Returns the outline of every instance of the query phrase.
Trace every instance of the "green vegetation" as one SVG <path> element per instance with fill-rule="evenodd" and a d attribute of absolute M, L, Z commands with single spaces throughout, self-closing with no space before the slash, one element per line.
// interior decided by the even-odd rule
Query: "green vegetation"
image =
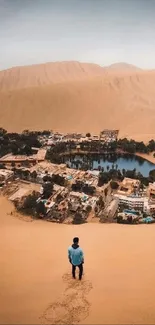
<path fill-rule="evenodd" d="M 101 154 L 108 153 L 126 153 L 133 154 L 137 152 L 143 153 L 147 153 L 151 152 L 155 150 L 155 142 L 154 140 L 150 140 L 148 144 L 144 144 L 144 142 L 140 141 L 140 142 L 133 140 L 129 140 L 126 138 L 109 143 L 105 143 L 100 141 L 84 141 L 78 145 L 80 145 L 80 151 L 85 151 L 90 154 L 92 152 Z M 76 150 L 76 146 L 74 142 L 70 141 L 71 142 L 62 142 L 57 144 L 50 149 L 47 153 L 47 159 L 54 163 L 61 163 L 64 161 L 62 156 L 68 153 L 72 154 L 71 153 L 71 151 Z M 90 132 L 85 135 L 90 135 Z M 107 170 L 109 170 L 109 168 L 107 165 Z M 116 170 L 118 167 L 117 165 Z"/>
<path fill-rule="evenodd" d="M 61 186 L 65 186 L 65 178 L 62 176 L 58 174 L 53 174 L 52 177 L 52 182 L 56 184 Z"/>
<path fill-rule="evenodd" d="M 17 209 L 20 213 L 22 213 L 26 215 L 34 216 L 36 217 L 45 216 L 46 212 L 46 209 L 44 203 L 42 201 L 38 202 L 37 201 L 39 197 L 39 193 L 33 191 L 33 193 L 29 195 L 21 202 L 16 202 L 15 205 Z"/>
<path fill-rule="evenodd" d="M 77 211 L 74 216 L 73 221 L 72 223 L 75 224 L 80 224 L 85 223 L 85 221 L 83 217 L 81 212 Z"/>
<path fill-rule="evenodd" d="M 154 182 L 155 180 L 155 169 L 150 171 L 149 175 L 148 177 L 144 177 L 141 173 L 136 171 L 136 169 L 131 170 L 127 170 L 123 169 L 122 172 L 120 170 L 112 169 L 107 172 L 100 172 L 98 182 L 98 186 L 103 186 L 103 185 L 108 183 L 111 179 L 112 180 L 110 184 L 111 188 L 113 189 L 117 189 L 118 187 L 117 181 L 122 181 L 124 177 L 136 179 L 140 180 L 142 188 L 145 186 L 148 186 L 149 182 Z"/>
<path fill-rule="evenodd" d="M 20 134 L 16 133 L 7 133 L 7 131 L 1 128 L 0 129 L 0 157 L 1 157 L 9 153 L 11 153 L 15 155 L 19 154 L 22 155 L 31 155 L 33 152 L 32 147 L 35 147 L 40 148 L 41 146 L 41 144 L 38 139 L 39 132 L 24 131 L 24 132 Z"/>
<path fill-rule="evenodd" d="M 37 202 L 36 209 L 36 213 L 40 216 L 45 216 L 46 212 L 46 209 L 44 204 L 41 200 L 38 204 Z"/>
<path fill-rule="evenodd" d="M 113 181 L 110 182 L 111 189 L 115 190 L 118 189 L 119 185 L 117 182 Z"/>
<path fill-rule="evenodd" d="M 16 203 L 16 206 L 17 210 L 24 214 L 34 216 L 36 212 L 37 202 L 36 202 L 39 197 L 39 194 L 35 192 L 33 192 L 33 193 L 27 196 L 22 203 L 23 204 L 19 203 L 21 204 Z"/>
<path fill-rule="evenodd" d="M 155 169 L 153 170 L 151 170 L 149 174 L 149 178 L 150 182 L 154 182 L 155 180 Z"/>
<path fill-rule="evenodd" d="M 79 144 L 80 148 L 80 154 L 85 153 L 84 160 L 75 160 L 74 154 L 77 149 L 74 141 L 57 143 L 51 149 L 47 151 L 46 159 L 50 160 L 51 162 L 59 164 L 65 162 L 65 155 L 70 155 L 72 159 L 72 165 L 76 168 L 84 170 L 92 169 L 92 164 L 93 158 L 103 154 L 107 154 L 120 155 L 124 153 L 129 154 L 135 154 L 136 152 L 143 153 L 149 153 L 155 150 L 155 140 L 150 140 L 146 146 L 142 141 L 140 142 L 124 138 L 110 143 L 106 143 L 99 141 L 84 141 Z M 117 169 L 118 165 L 114 166 L 113 164 L 113 168 Z M 107 172 L 109 171 L 110 167 L 107 165 Z M 101 166 L 99 166 L 99 170 L 103 170 Z"/>
<path fill-rule="evenodd" d="M 86 208 L 86 212 L 89 214 L 91 212 L 92 208 L 91 204 L 90 206 L 89 204 Z"/>
<path fill-rule="evenodd" d="M 52 195 L 53 191 L 53 183 L 49 182 L 45 182 L 43 185 L 43 198 L 46 199 L 47 199 Z"/>
<path fill-rule="evenodd" d="M 38 141 L 39 136 L 49 136 L 51 132 L 49 130 L 39 131 L 34 131 L 24 130 L 21 134 L 15 133 L 9 133 L 4 129 L 0 127 L 0 156 L 10 153 L 12 153 L 16 155 L 19 154 L 31 155 L 33 152 L 31 147 L 36 147 L 38 148 L 42 146 L 39 140 Z M 109 143 L 105 143 L 100 141 L 83 141 L 80 145 L 80 151 L 85 151 L 89 153 L 94 152 L 98 153 L 123 152 L 133 154 L 137 152 L 146 153 L 153 152 L 155 149 L 155 142 L 152 138 L 147 145 L 142 141 L 129 140 L 125 138 Z M 76 150 L 76 145 L 74 141 L 70 141 L 68 142 L 60 142 L 53 146 L 48 150 L 46 158 L 52 162 L 57 163 L 62 163 L 63 159 L 62 154 L 69 153 L 74 150 Z M 89 137 L 92 135 L 88 132 L 85 136 Z"/>
<path fill-rule="evenodd" d="M 87 184 L 82 181 L 76 181 L 76 182 L 72 184 L 72 190 L 75 191 L 79 192 L 83 192 L 88 195 L 94 195 L 96 189 L 94 189 L 96 188 Z"/>
<path fill-rule="evenodd" d="M 49 182 L 53 183 L 52 182 L 58 185 L 63 186 L 65 185 L 65 178 L 62 176 L 58 174 L 54 174 L 51 176 L 48 175 L 44 176 L 43 181 L 45 182 Z"/>
<path fill-rule="evenodd" d="M 112 179 L 113 180 L 117 180 L 122 181 L 124 177 L 121 172 L 120 170 L 112 169 L 106 172 L 100 172 L 99 176 L 98 185 L 99 186 L 101 186 L 107 183 Z"/>

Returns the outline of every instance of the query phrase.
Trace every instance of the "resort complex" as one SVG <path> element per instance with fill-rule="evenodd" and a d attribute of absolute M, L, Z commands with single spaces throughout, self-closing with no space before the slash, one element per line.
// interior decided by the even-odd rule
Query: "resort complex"
<path fill-rule="evenodd" d="M 7 196 L 10 201 L 14 202 L 16 209 L 24 214 L 54 222 L 73 223 L 78 223 L 98 221 L 103 222 L 136 223 L 151 223 L 155 221 L 155 176 L 153 169 L 147 177 L 135 170 L 118 169 L 117 164 L 113 164 L 111 170 L 107 165 L 106 172 L 104 167 L 92 168 L 91 159 L 91 154 L 105 155 L 110 154 L 121 154 L 132 151 L 132 145 L 141 147 L 145 152 L 149 150 L 153 152 L 155 145 L 151 140 L 147 146 L 141 143 L 134 143 L 125 139 L 118 139 L 118 130 L 104 130 L 98 135 L 84 134 L 65 134 L 47 131 L 41 132 L 34 132 L 24 131 L 21 135 L 15 134 L 8 134 L 5 130 L 1 129 L 1 147 L 5 154 L 0 157 L 0 184 L 2 194 Z M 80 156 L 76 157 L 77 154 L 85 155 L 81 164 Z M 8 141 L 7 148 L 2 144 Z M 70 160 L 75 167 L 71 167 Z M 65 157 L 69 157 L 66 163 Z"/>

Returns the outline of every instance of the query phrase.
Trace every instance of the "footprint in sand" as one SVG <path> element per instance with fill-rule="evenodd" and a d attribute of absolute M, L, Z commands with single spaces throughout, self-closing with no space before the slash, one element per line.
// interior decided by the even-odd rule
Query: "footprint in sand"
<path fill-rule="evenodd" d="M 87 295 L 92 288 L 92 284 L 87 280 L 77 281 L 72 279 L 70 275 L 71 274 L 64 274 L 63 279 L 63 280 L 67 285 L 67 287 L 64 292 L 62 296 L 55 302 L 50 305 L 45 311 L 41 318 L 42 322 L 42 324 L 70 324 L 68 325 L 76 324 L 80 322 L 86 318 L 89 314 L 90 305 L 86 298 Z"/>

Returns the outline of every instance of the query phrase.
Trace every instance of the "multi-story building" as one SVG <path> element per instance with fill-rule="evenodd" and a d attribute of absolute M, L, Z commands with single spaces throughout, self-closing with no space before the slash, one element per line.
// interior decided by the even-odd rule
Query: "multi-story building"
<path fill-rule="evenodd" d="M 147 197 L 129 196 L 122 195 L 116 194 L 113 196 L 116 197 L 119 199 L 119 204 L 122 205 L 126 205 L 130 208 L 128 209 L 136 209 L 142 211 L 146 213 L 151 213 L 151 214 L 155 212 L 155 203 L 154 203 Z"/>
<path fill-rule="evenodd" d="M 119 203 L 120 205 L 122 204 L 126 205 L 131 209 L 136 209 L 143 210 L 143 211 L 147 209 L 146 203 L 148 202 L 148 199 L 143 197 L 132 196 L 128 196 L 116 194 L 114 196 L 118 198 L 119 199 Z"/>
<path fill-rule="evenodd" d="M 100 133 L 100 140 L 102 141 L 109 142 L 116 141 L 118 136 L 119 130 L 112 130 L 106 129 L 101 132 Z"/>

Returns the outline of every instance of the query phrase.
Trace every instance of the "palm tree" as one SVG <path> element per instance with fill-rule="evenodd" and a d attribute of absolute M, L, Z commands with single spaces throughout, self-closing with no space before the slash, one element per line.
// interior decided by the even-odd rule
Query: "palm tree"
<path fill-rule="evenodd" d="M 105 196 L 107 196 L 108 192 L 108 189 L 106 187 L 104 191 Z"/>
<path fill-rule="evenodd" d="M 125 178 L 126 171 L 123 167 L 122 172 L 122 173 Z"/>
<path fill-rule="evenodd" d="M 31 174 L 32 179 L 35 180 L 37 177 L 37 172 L 34 170 Z"/>

